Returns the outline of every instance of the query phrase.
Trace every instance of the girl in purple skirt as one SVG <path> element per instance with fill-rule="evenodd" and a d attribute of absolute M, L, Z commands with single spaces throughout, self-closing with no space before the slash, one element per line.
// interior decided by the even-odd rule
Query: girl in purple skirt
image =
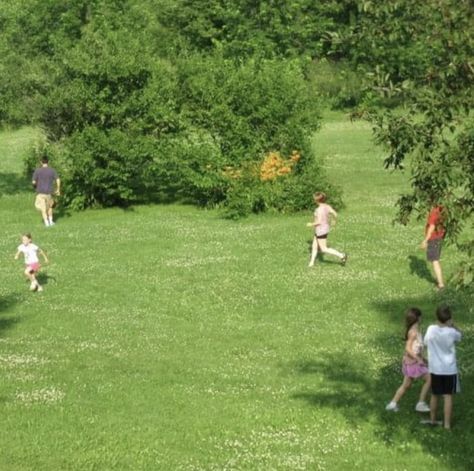
<path fill-rule="evenodd" d="M 406 343 L 405 350 L 402 362 L 402 372 L 404 376 L 403 382 L 396 392 L 393 398 L 386 407 L 386 410 L 395 411 L 399 411 L 398 402 L 410 387 L 415 379 L 421 378 L 425 381 L 420 393 L 419 400 L 414 409 L 419 412 L 429 412 L 430 408 L 426 401 L 427 394 L 430 388 L 431 380 L 425 360 L 423 357 L 423 342 L 420 330 L 421 310 L 417 308 L 410 308 L 406 313 L 406 333 L 405 337 Z"/>

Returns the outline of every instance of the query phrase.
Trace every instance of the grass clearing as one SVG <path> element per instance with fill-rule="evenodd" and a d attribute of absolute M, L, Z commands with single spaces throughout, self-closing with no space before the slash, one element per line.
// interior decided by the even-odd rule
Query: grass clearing
<path fill-rule="evenodd" d="M 2 413 L 0 469 L 5 470 L 338 470 L 471 470 L 474 464 L 470 449 L 473 435 L 472 304 L 471 300 L 449 289 L 441 296 L 435 293 L 431 276 L 419 247 L 424 222 L 413 222 L 408 228 L 392 224 L 397 196 L 408 185 L 406 175 L 382 170 L 383 153 L 371 143 L 370 127 L 364 122 L 352 123 L 341 114 L 331 112 L 313 142 L 332 179 L 343 187 L 346 205 L 330 238 L 330 245 L 350 253 L 346 268 L 327 257 L 308 270 L 310 230 L 304 226 L 312 214 L 253 216 L 238 223 L 221 219 L 218 213 L 184 206 L 141 206 L 127 212 L 119 209 L 93 210 L 61 218 L 55 228 L 43 228 L 29 189 L 20 185 L 1 194 L 0 281 L 0 399 Z M 401 381 L 402 321 L 404 309 L 414 304 L 424 311 L 424 327 L 432 322 L 434 307 L 441 301 L 450 303 L 466 336 L 458 350 L 464 393 L 455 399 L 453 432 L 421 428 L 414 406 L 420 386 L 415 386 L 402 401 L 399 414 L 386 413 L 384 407 Z M 22 276 L 22 264 L 13 260 L 20 233 L 31 230 L 35 242 L 47 252 L 52 262 L 43 268 L 44 293 L 30 293 Z M 15 158 L 16 143 L 5 159 L 1 156 L 0 172 L 19 175 L 22 149 Z M 28 141 L 31 130 L 0 133 L 0 148 L 7 143 Z M 456 263 L 456 252 L 449 247 L 444 250 L 443 267 L 448 275 Z"/>

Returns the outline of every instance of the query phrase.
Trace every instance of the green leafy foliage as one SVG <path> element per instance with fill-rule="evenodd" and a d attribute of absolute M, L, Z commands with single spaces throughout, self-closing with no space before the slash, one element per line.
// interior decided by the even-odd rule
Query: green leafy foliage
<path fill-rule="evenodd" d="M 386 163 L 387 167 L 401 168 L 408 156 L 412 179 L 412 192 L 402 196 L 399 201 L 401 222 L 405 222 L 414 211 L 424 216 L 429 206 L 434 203 L 442 204 L 447 210 L 448 237 L 466 254 L 467 259 L 457 277 L 459 284 L 467 286 L 471 285 L 473 268 L 472 231 L 474 204 L 474 148 L 472 144 L 474 123 L 470 111 L 474 105 L 473 85 L 474 81 L 474 9 L 471 2 L 455 2 L 443 0 L 437 9 L 428 17 L 429 27 L 422 38 L 426 41 L 426 50 L 430 52 L 419 65 L 418 72 L 408 82 L 388 83 L 393 93 L 403 95 L 405 108 L 396 112 L 371 110 L 378 141 L 387 145 L 389 153 Z M 395 26 L 394 35 L 398 34 Z"/>

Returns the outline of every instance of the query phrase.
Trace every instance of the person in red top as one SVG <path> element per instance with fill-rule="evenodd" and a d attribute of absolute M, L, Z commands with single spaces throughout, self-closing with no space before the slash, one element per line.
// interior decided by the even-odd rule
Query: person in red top
<path fill-rule="evenodd" d="M 444 224 L 443 225 L 444 208 L 438 205 L 432 208 L 429 214 L 425 228 L 425 237 L 421 245 L 422 249 L 426 250 L 427 254 L 427 260 L 432 263 L 437 283 L 437 289 L 440 290 L 444 288 L 444 284 L 440 260 L 442 242 L 444 238 L 446 231 Z"/>

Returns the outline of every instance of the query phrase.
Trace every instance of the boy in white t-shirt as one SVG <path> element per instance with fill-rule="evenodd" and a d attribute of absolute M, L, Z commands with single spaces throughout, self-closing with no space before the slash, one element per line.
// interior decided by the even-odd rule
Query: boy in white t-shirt
<path fill-rule="evenodd" d="M 439 322 L 435 325 L 430 325 L 427 330 L 424 339 L 424 343 L 428 348 L 428 365 L 431 376 L 431 383 L 432 393 L 430 405 L 430 419 L 429 423 L 433 425 L 437 424 L 436 417 L 439 396 L 443 395 L 444 405 L 444 428 L 450 429 L 453 405 L 453 394 L 459 392 L 460 388 L 456 358 L 455 343 L 461 341 L 461 332 L 453 325 L 452 318 L 452 314 L 450 308 L 446 306 L 440 306 L 436 311 L 436 315 Z"/>
<path fill-rule="evenodd" d="M 37 290 L 42 291 L 43 289 L 36 279 L 36 274 L 38 273 L 41 266 L 39 262 L 38 253 L 41 254 L 44 259 L 45 263 L 47 263 L 48 259 L 45 253 L 36 245 L 32 243 L 32 238 L 31 234 L 24 234 L 21 239 L 23 243 L 18 246 L 16 255 L 14 256 L 16 261 L 23 252 L 24 256 L 25 264 L 26 265 L 24 273 L 31 283 L 30 288 L 31 291 Z"/>

